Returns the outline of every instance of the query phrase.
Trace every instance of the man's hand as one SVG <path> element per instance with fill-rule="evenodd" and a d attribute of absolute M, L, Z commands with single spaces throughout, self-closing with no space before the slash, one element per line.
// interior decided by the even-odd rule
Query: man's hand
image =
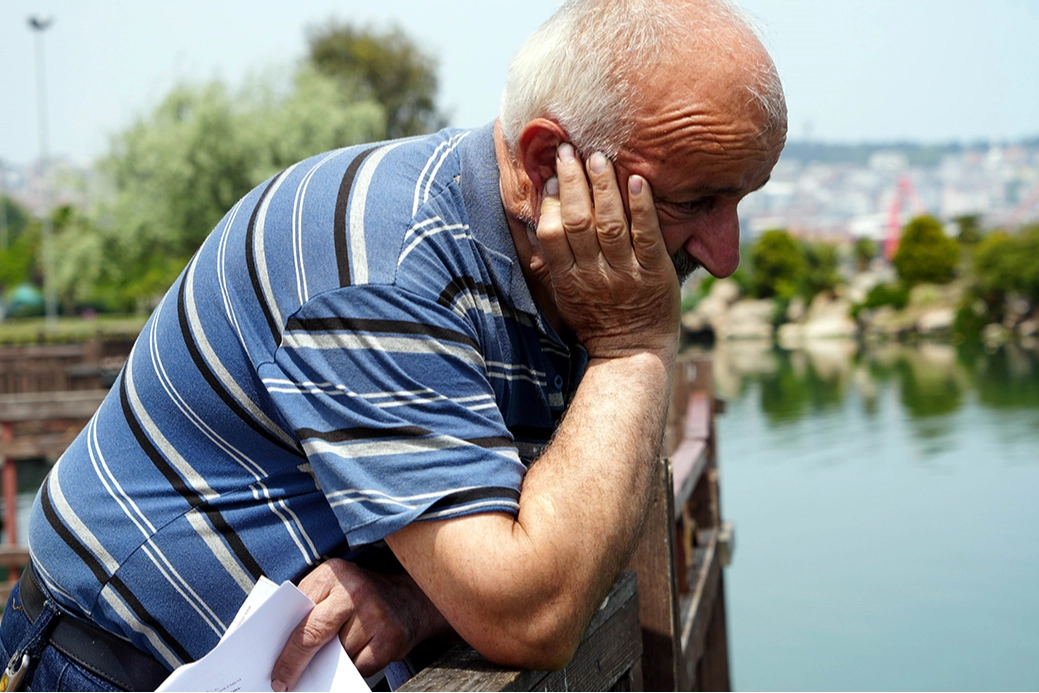
<path fill-rule="evenodd" d="M 554 301 L 563 321 L 572 329 L 592 358 L 624 356 L 643 351 L 673 350 L 676 341 L 680 301 L 678 280 L 662 238 L 648 182 L 633 174 L 627 183 L 631 221 L 629 225 L 612 162 L 598 152 L 589 157 L 586 172 L 570 144 L 561 144 L 557 151 L 557 181 L 550 180 L 546 187 L 536 236 L 544 252 L 536 255 L 531 267 L 543 282 L 552 287 Z"/>
<path fill-rule="evenodd" d="M 332 559 L 316 567 L 298 586 L 317 605 L 291 635 L 272 672 L 272 688 L 276 691 L 291 690 L 319 649 L 338 634 L 340 641 L 362 675 L 370 676 L 391 662 L 401 659 L 418 643 L 449 628 L 443 617 L 406 573 L 374 573 L 339 559 Z"/>

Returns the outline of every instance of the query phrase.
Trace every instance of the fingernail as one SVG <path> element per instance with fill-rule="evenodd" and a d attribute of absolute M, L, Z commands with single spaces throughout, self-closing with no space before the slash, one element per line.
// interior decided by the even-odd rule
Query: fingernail
<path fill-rule="evenodd" d="M 642 193 L 644 182 L 641 176 L 633 175 L 629 177 L 629 194 L 636 196 Z"/>
<path fill-rule="evenodd" d="M 589 164 L 593 173 L 600 174 L 606 170 L 607 166 L 607 159 L 601 152 L 596 152 L 589 158 Z"/>
<path fill-rule="evenodd" d="M 278 693 L 284 693 L 287 689 L 286 685 L 282 682 L 276 679 L 271 681 L 271 686 L 272 690 Z"/>
<path fill-rule="evenodd" d="M 555 196 L 559 194 L 559 181 L 557 177 L 554 176 L 546 182 L 544 190 L 546 195 L 551 196 Z"/>
<path fill-rule="evenodd" d="M 568 143 L 562 143 L 557 149 L 557 154 L 560 160 L 568 163 L 573 161 L 575 157 L 574 148 Z"/>

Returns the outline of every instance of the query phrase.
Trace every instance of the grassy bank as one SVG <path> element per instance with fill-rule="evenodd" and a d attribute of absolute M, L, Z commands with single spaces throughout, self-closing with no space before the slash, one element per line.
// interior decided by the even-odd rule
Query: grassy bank
<path fill-rule="evenodd" d="M 77 318 L 60 318 L 50 325 L 44 318 L 28 318 L 8 319 L 0 322 L 0 345 L 11 346 L 38 344 L 73 343 L 87 341 L 99 336 L 104 339 L 118 339 L 135 338 L 147 320 L 147 316 L 99 316 L 91 319 Z"/>

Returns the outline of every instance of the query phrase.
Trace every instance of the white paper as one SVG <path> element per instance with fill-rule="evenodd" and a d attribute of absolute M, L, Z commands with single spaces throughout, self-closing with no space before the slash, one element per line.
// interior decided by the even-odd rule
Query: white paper
<path fill-rule="evenodd" d="M 273 589 L 274 582 L 261 577 L 223 637 L 212 651 L 200 660 L 180 666 L 163 683 L 157 691 L 271 691 L 270 676 L 275 663 L 291 633 L 315 605 L 312 601 L 289 581 Z M 337 638 L 333 638 L 315 656 L 295 687 L 295 691 L 361 691 L 366 693 L 370 690 Z"/>

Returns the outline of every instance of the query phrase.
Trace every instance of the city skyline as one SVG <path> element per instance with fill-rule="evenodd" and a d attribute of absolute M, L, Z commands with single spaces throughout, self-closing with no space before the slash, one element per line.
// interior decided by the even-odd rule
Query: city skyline
<path fill-rule="evenodd" d="M 0 161 L 25 165 L 38 157 L 32 34 L 25 22 L 30 15 L 55 16 L 55 24 L 45 33 L 51 155 L 84 165 L 105 153 L 109 137 L 148 112 L 176 83 L 222 79 L 234 87 L 263 70 L 289 68 L 306 54 L 305 29 L 333 18 L 384 27 L 395 21 L 440 61 L 440 103 L 454 126 L 475 126 L 493 119 L 509 58 L 524 38 L 556 7 L 554 0 L 464 2 L 447 0 L 436 5 L 410 0 L 378 4 L 325 0 L 302 0 L 288 5 L 268 0 L 245 2 L 186 0 L 173 6 L 111 1 L 88 6 L 68 0 L 8 1 L 0 9 L 0 89 L 6 98 L 0 113 Z M 740 4 L 759 21 L 784 82 L 789 102 L 791 139 L 846 143 L 907 141 L 940 142 L 1014 141 L 1039 136 L 1039 91 L 1034 84 L 1034 66 L 1039 63 L 1039 0 L 875 1 L 746 0 Z"/>

